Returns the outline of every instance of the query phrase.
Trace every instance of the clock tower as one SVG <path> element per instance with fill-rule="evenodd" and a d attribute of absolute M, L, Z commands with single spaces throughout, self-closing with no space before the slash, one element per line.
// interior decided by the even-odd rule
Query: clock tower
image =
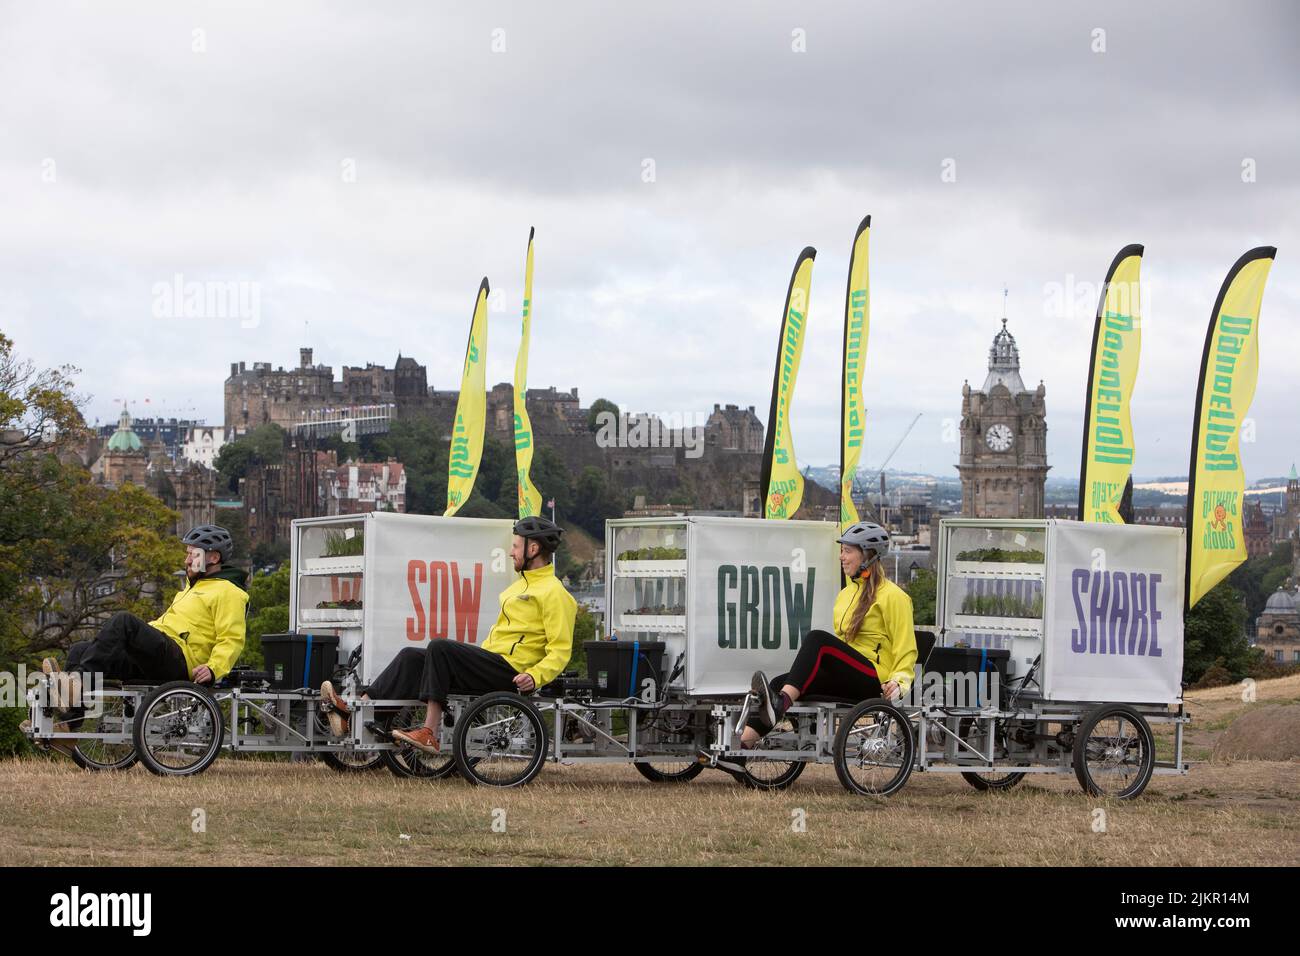
<path fill-rule="evenodd" d="M 1005 317 L 989 351 L 988 374 L 981 389 L 974 390 L 964 382 L 960 436 L 961 444 L 958 468 L 962 485 L 962 516 L 1014 518 L 1043 517 L 1046 463 L 1045 388 L 1041 381 L 1034 391 L 1026 390 L 1020 375 L 1019 353 Z"/>

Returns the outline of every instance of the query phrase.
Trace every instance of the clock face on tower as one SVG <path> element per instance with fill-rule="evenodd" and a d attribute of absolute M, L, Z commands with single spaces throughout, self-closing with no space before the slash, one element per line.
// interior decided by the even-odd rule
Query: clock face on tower
<path fill-rule="evenodd" d="M 1005 424 L 1000 423 L 990 426 L 985 435 L 985 442 L 990 449 L 996 452 L 1004 452 L 1011 448 L 1014 438 L 1013 431 Z"/>

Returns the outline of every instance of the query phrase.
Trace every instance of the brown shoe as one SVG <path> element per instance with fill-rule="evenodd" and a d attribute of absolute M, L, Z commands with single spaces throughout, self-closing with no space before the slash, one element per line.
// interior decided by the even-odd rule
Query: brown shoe
<path fill-rule="evenodd" d="M 440 744 L 437 732 L 425 726 L 421 726 L 417 728 L 405 730 L 393 730 L 392 737 L 396 740 L 400 741 L 426 753 L 435 754 L 440 753 Z"/>
<path fill-rule="evenodd" d="M 82 684 L 80 672 L 63 672 L 59 671 L 50 675 L 49 684 L 49 702 L 51 707 L 60 712 L 66 712 L 73 708 L 82 706 Z"/>
<path fill-rule="evenodd" d="M 336 691 L 330 681 L 326 681 L 321 685 L 320 694 L 322 702 L 328 707 L 327 716 L 332 735 L 340 738 L 348 733 L 350 709 Z"/>
<path fill-rule="evenodd" d="M 19 726 L 20 732 L 32 738 L 33 744 L 39 748 L 53 750 L 71 757 L 76 748 L 75 742 L 65 739 L 37 739 L 31 736 L 33 728 L 30 720 L 24 720 Z M 68 729 L 67 722 L 54 724 L 54 732 L 64 732 Z"/>

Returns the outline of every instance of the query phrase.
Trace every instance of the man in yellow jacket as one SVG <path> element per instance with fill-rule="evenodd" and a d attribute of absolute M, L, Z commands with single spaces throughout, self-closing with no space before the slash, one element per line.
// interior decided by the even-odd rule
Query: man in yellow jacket
<path fill-rule="evenodd" d="M 364 697 L 379 700 L 421 700 L 427 704 L 424 724 L 419 728 L 393 731 L 393 737 L 430 754 L 439 751 L 438 729 L 449 694 L 482 694 L 499 690 L 529 693 L 550 683 L 563 669 L 570 659 L 577 604 L 555 575 L 552 558 L 564 529 L 543 517 L 533 516 L 516 521 L 511 553 L 515 569 L 522 576 L 500 595 L 500 614 L 481 647 L 448 639 L 431 640 L 422 648 L 404 648 L 367 689 Z M 340 737 L 346 730 L 349 708 L 327 680 L 321 687 L 321 697 L 328 708 L 332 733 Z"/>
<path fill-rule="evenodd" d="M 249 597 L 244 588 L 245 572 L 226 566 L 234 546 L 228 530 L 211 524 L 193 528 L 181 539 L 187 546 L 186 583 L 160 617 L 148 623 L 124 611 L 111 617 L 93 641 L 79 642 L 70 648 L 67 660 L 68 672 L 97 673 L 105 678 L 144 683 L 160 683 L 173 680 L 191 680 L 200 684 L 212 684 L 226 675 L 238 660 L 245 642 L 245 613 Z M 45 670 L 54 670 L 53 663 L 47 659 Z"/>

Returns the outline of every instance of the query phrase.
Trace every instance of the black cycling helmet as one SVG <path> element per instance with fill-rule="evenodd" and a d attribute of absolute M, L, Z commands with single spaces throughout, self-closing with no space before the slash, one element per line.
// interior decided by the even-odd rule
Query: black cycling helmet
<path fill-rule="evenodd" d="M 547 552 L 554 552 L 558 547 L 564 530 L 552 521 L 540 516 L 530 516 L 519 520 L 513 525 L 513 533 L 529 540 L 537 540 Z"/>
<path fill-rule="evenodd" d="M 843 535 L 837 539 L 838 542 L 858 547 L 864 551 L 864 561 L 854 579 L 869 567 L 872 562 L 882 557 L 888 552 L 890 544 L 890 533 L 882 526 L 873 522 L 858 522 L 845 531 Z"/>
<path fill-rule="evenodd" d="M 233 549 L 233 540 L 227 529 L 214 525 L 201 525 L 193 528 L 183 536 L 182 541 L 187 546 L 200 547 L 206 551 L 213 550 L 219 552 L 223 564 L 228 560 Z"/>

